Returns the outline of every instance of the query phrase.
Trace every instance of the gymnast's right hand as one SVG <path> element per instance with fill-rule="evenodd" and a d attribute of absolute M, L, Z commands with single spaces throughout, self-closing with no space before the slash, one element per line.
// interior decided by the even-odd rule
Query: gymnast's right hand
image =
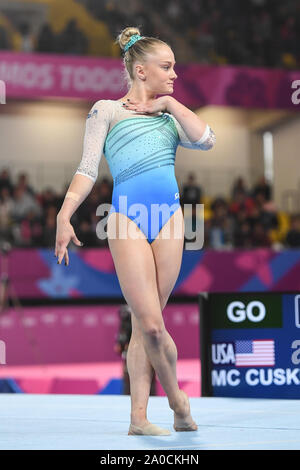
<path fill-rule="evenodd" d="M 57 219 L 56 239 L 55 246 L 55 257 L 59 257 L 57 263 L 60 264 L 65 256 L 65 265 L 68 266 L 69 264 L 69 258 L 67 246 L 71 240 L 78 246 L 84 246 L 78 239 L 71 224 L 68 220 L 61 219 L 58 214 Z"/>

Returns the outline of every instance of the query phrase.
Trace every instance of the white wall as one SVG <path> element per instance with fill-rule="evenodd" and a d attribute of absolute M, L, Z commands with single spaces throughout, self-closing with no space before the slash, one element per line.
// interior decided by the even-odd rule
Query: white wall
<path fill-rule="evenodd" d="M 243 176 L 248 181 L 251 163 L 250 154 L 250 133 L 248 127 L 248 122 L 247 111 L 232 108 L 214 107 L 208 107 L 200 109 L 197 113 L 200 118 L 207 122 L 216 134 L 216 144 L 211 150 L 203 151 L 186 149 L 180 146 L 177 148 L 176 167 L 176 174 L 178 183 L 185 180 L 188 173 L 192 170 L 197 175 L 197 180 L 203 188 L 206 195 L 213 196 L 217 194 L 224 195 L 228 195 L 233 181 L 239 176 Z"/>
<path fill-rule="evenodd" d="M 300 116 L 294 117 L 296 118 L 273 129 L 274 161 L 274 199 L 276 204 L 281 208 L 290 212 L 300 211 Z M 289 201 L 284 201 L 284 195 L 288 190 L 291 196 Z"/>
<path fill-rule="evenodd" d="M 39 190 L 47 186 L 51 186 L 60 191 L 70 179 L 77 168 L 81 157 L 86 115 L 90 105 L 81 102 L 65 104 L 67 102 L 36 101 L 38 102 L 17 102 L 4 105 L 0 107 L 0 132 L 1 146 L 0 155 L 1 167 L 8 164 L 14 177 L 18 171 L 24 170 L 29 173 L 31 183 Z"/>

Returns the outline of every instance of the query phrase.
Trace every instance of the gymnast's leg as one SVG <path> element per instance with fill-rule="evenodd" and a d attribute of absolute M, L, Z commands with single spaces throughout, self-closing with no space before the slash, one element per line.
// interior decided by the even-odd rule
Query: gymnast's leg
<path fill-rule="evenodd" d="M 147 408 L 153 377 L 155 373 L 144 348 L 143 335 L 134 314 L 131 315 L 132 328 L 132 332 L 127 352 L 127 369 L 129 374 L 130 380 L 131 410 L 131 423 L 138 426 L 141 426 L 148 423 L 147 416 Z M 160 299 L 161 309 L 163 310 L 167 302 L 167 299 Z"/>
<path fill-rule="evenodd" d="M 147 419 L 147 408 L 154 371 L 144 348 L 142 331 L 140 329 L 134 314 L 131 314 L 132 332 L 126 356 L 127 368 L 130 380 L 131 412 L 131 424 L 138 426 L 143 426 L 149 422 Z"/>
<path fill-rule="evenodd" d="M 155 261 L 151 245 L 164 242 L 170 244 L 170 240 L 155 240 L 150 246 L 146 239 L 120 239 L 110 236 L 110 225 L 115 224 L 118 217 L 125 218 L 128 225 L 135 223 L 122 214 L 112 214 L 109 219 L 107 230 L 109 244 L 123 294 L 135 317 L 142 333 L 144 349 L 168 397 L 169 403 L 179 419 L 183 419 L 186 426 L 196 426 L 187 410 L 186 399 L 178 388 L 176 373 L 176 366 L 177 352 L 175 344 L 165 328 L 162 316 L 160 301 L 158 291 Z M 149 389 L 149 375 L 141 393 L 144 409 L 147 404 Z M 139 392 L 133 392 L 134 400 Z M 136 341 L 137 345 L 142 343 Z"/>
<path fill-rule="evenodd" d="M 156 266 L 157 284 L 159 296 L 161 300 L 162 310 L 166 304 L 178 278 L 182 261 L 182 255 L 184 243 L 184 221 L 181 207 L 179 207 L 161 230 L 158 236 L 151 245 Z M 180 390 L 182 402 L 178 402 L 177 406 L 173 408 L 174 412 L 174 429 L 177 431 L 193 431 L 197 430 L 197 426 L 191 417 L 190 410 L 189 399 L 186 393 L 182 390 Z M 177 347 L 171 337 L 168 333 L 169 346 L 173 351 L 173 360 L 172 365 L 176 376 Z"/>

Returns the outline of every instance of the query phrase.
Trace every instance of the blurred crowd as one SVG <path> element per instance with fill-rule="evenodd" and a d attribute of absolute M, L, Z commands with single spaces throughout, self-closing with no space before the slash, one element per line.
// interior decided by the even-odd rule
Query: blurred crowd
<path fill-rule="evenodd" d="M 155 8 L 159 9 L 161 13 L 175 29 L 188 38 L 190 46 L 195 50 L 201 61 L 205 62 L 273 67 L 299 68 L 300 62 L 300 46 L 297 38 L 300 27 L 300 2 L 293 0 L 245 0 L 241 2 L 237 0 L 191 0 L 187 1 L 175 0 L 166 0 L 162 2 L 154 0 Z"/>
<path fill-rule="evenodd" d="M 234 182 L 229 199 L 219 196 L 209 200 L 203 195 L 201 187 L 196 184 L 194 175 L 190 174 L 187 182 L 183 187 L 181 199 L 182 205 L 190 204 L 191 225 L 195 231 L 196 223 L 200 228 L 200 218 L 204 217 L 204 248 L 221 249 L 229 249 L 233 248 L 248 249 L 260 247 L 279 248 L 296 248 L 300 246 L 300 214 L 293 214 L 289 215 L 278 210 L 272 198 L 272 189 L 263 176 L 252 188 L 247 188 L 244 179 L 240 177 Z M 196 207 L 199 203 L 204 205 L 204 214 Z"/>
<path fill-rule="evenodd" d="M 10 175 L 9 169 L 3 168 L 0 172 L 0 241 L 8 241 L 12 246 L 23 247 L 55 247 L 56 229 L 56 217 L 61 207 L 67 190 L 62 194 L 58 194 L 50 187 L 41 192 L 36 192 L 28 182 L 28 176 L 25 172 L 18 175 L 15 185 Z M 91 192 L 72 217 L 71 222 L 79 239 L 86 246 L 100 246 L 107 245 L 106 240 L 100 240 L 96 233 L 96 226 L 100 219 L 96 214 L 96 209 L 101 202 L 111 202 L 111 183 L 104 178 L 100 183 L 96 183 Z"/>
<path fill-rule="evenodd" d="M 268 247 L 273 248 L 300 248 L 300 213 L 286 214 L 278 210 L 272 199 L 272 188 L 263 177 L 252 188 L 248 188 L 242 177 L 235 181 L 229 198 L 219 196 L 212 198 L 206 197 L 201 187 L 197 182 L 192 172 L 181 188 L 180 199 L 184 213 L 185 221 L 190 220 L 194 232 L 199 229 L 201 216 L 204 221 L 204 248 L 220 249 Z M 51 187 L 37 193 L 30 184 L 26 173 L 19 173 L 16 182 L 13 182 L 8 168 L 1 168 L 0 173 L 0 243 L 8 242 L 14 247 L 43 247 L 54 248 L 56 235 L 56 217 L 62 205 L 68 186 L 62 194 L 57 194 Z M 98 237 L 96 228 L 98 223 L 108 214 L 96 215 L 98 206 L 103 203 L 110 205 L 112 198 L 112 181 L 105 177 L 96 182 L 91 192 L 73 215 L 71 221 L 78 239 L 87 247 L 108 247 L 107 237 Z M 186 241 L 191 242 L 190 237 Z"/>
<path fill-rule="evenodd" d="M 21 52 L 29 53 L 33 52 L 62 54 L 79 55 L 87 55 L 89 42 L 87 37 L 80 29 L 76 20 L 71 18 L 67 23 L 64 29 L 58 34 L 54 33 L 49 23 L 44 23 L 40 28 L 38 34 L 32 34 L 30 23 L 23 21 L 19 24 L 18 29 L 21 36 L 21 41 L 20 48 Z M 0 50 L 7 50 L 13 49 L 11 40 L 3 25 L 0 25 Z"/>
<path fill-rule="evenodd" d="M 141 27 L 142 34 L 161 37 L 167 41 L 172 47 L 174 35 L 179 34 L 189 48 L 193 50 L 195 58 L 201 63 L 245 65 L 298 69 L 300 65 L 300 42 L 297 36 L 300 29 L 300 2 L 293 0 L 246 0 L 242 2 L 238 0 L 163 0 L 151 0 L 144 2 L 128 0 L 124 9 L 124 3 L 117 0 L 76 0 L 85 6 L 95 18 L 105 23 L 110 33 L 112 44 L 118 32 L 128 25 L 136 25 Z M 70 19 L 60 34 L 54 34 L 50 24 L 44 23 L 36 35 L 31 32 L 29 23 L 24 22 L 19 25 L 19 31 L 22 37 L 21 49 L 25 52 L 38 52 L 89 55 L 89 39 L 75 19 Z M 0 49 L 12 49 L 12 45 L 7 31 L 0 24 Z M 163 31 L 161 24 L 157 25 L 157 17 L 152 12 L 159 13 L 159 18 L 167 22 Z M 184 57 L 177 56 L 182 52 L 176 51 L 177 62 L 184 61 Z"/>

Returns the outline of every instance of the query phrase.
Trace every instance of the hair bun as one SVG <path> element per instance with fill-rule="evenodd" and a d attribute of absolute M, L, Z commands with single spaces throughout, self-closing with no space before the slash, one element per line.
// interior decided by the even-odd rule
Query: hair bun
<path fill-rule="evenodd" d="M 141 35 L 140 30 L 139 28 L 135 27 L 127 27 L 121 31 L 117 38 L 117 41 L 115 42 L 118 42 L 120 47 L 122 50 L 123 52 L 125 46 L 130 40 L 133 35 L 137 34 Z"/>

